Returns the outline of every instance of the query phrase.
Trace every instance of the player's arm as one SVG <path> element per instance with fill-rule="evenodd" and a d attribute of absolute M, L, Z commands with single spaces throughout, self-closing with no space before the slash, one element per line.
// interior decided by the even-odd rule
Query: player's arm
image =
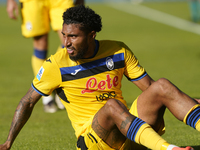
<path fill-rule="evenodd" d="M 16 1 L 14 0 L 7 0 L 7 11 L 9 18 L 13 19 L 17 19 L 17 18 L 19 14 L 18 6 Z"/>
<path fill-rule="evenodd" d="M 147 74 L 146 76 L 141 79 L 137 81 L 133 81 L 134 84 L 143 91 L 147 89 L 153 82 L 156 82 Z"/>
<path fill-rule="evenodd" d="M 17 107 L 13 118 L 9 133 L 8 137 L 6 141 L 3 145 L 0 145 L 0 150 L 6 150 L 10 149 L 15 139 L 22 128 L 28 120 L 31 115 L 33 109 L 35 105 L 41 97 L 41 95 L 39 94 L 31 87 L 28 91 L 26 95 L 22 98 Z"/>

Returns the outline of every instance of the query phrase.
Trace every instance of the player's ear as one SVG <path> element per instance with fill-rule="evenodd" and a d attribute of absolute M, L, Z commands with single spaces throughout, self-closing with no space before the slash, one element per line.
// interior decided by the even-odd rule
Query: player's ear
<path fill-rule="evenodd" d="M 90 33 L 90 37 L 94 39 L 95 39 L 96 36 L 96 32 L 95 31 L 91 31 Z"/>

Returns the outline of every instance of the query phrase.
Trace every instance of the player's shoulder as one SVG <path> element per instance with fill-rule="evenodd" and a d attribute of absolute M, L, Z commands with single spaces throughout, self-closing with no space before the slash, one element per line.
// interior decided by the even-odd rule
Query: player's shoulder
<path fill-rule="evenodd" d="M 56 60 L 58 60 L 59 58 L 59 60 L 63 58 L 64 57 L 68 56 L 68 54 L 66 48 L 65 47 L 61 49 L 54 54 L 50 56 Z"/>
<path fill-rule="evenodd" d="M 49 57 L 47 58 L 44 64 L 45 65 L 51 66 L 54 65 L 58 65 L 61 61 L 65 59 L 66 55 L 66 52 L 64 48 L 62 49 L 61 49 L 54 54 L 53 54 Z"/>

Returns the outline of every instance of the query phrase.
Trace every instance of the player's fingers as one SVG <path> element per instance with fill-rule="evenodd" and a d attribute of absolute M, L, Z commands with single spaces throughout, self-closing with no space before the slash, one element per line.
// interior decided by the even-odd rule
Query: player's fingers
<path fill-rule="evenodd" d="M 9 17 L 9 18 L 14 19 L 14 13 L 13 9 L 7 8 L 7 13 Z"/>
<path fill-rule="evenodd" d="M 19 14 L 19 10 L 17 6 L 15 9 L 15 18 L 17 18 Z"/>
<path fill-rule="evenodd" d="M 18 14 L 17 16 L 16 13 L 16 11 L 12 11 L 14 12 L 9 12 L 8 14 L 9 18 L 13 19 L 17 19 Z"/>
<path fill-rule="evenodd" d="M 14 5 L 9 6 L 7 7 L 7 11 L 9 18 L 13 19 L 17 19 L 19 13 L 18 6 L 16 5 L 12 6 Z"/>

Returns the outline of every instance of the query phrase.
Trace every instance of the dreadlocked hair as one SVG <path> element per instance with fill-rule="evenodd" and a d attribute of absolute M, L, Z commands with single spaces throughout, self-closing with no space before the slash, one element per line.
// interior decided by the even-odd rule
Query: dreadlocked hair
<path fill-rule="evenodd" d="M 89 32 L 93 31 L 97 32 L 101 31 L 102 26 L 101 17 L 97 14 L 91 9 L 88 7 L 83 6 L 85 5 L 77 5 L 79 6 L 72 7 L 66 10 L 63 14 L 63 23 L 68 25 L 71 24 L 80 24 L 80 29 L 84 31 Z"/>

